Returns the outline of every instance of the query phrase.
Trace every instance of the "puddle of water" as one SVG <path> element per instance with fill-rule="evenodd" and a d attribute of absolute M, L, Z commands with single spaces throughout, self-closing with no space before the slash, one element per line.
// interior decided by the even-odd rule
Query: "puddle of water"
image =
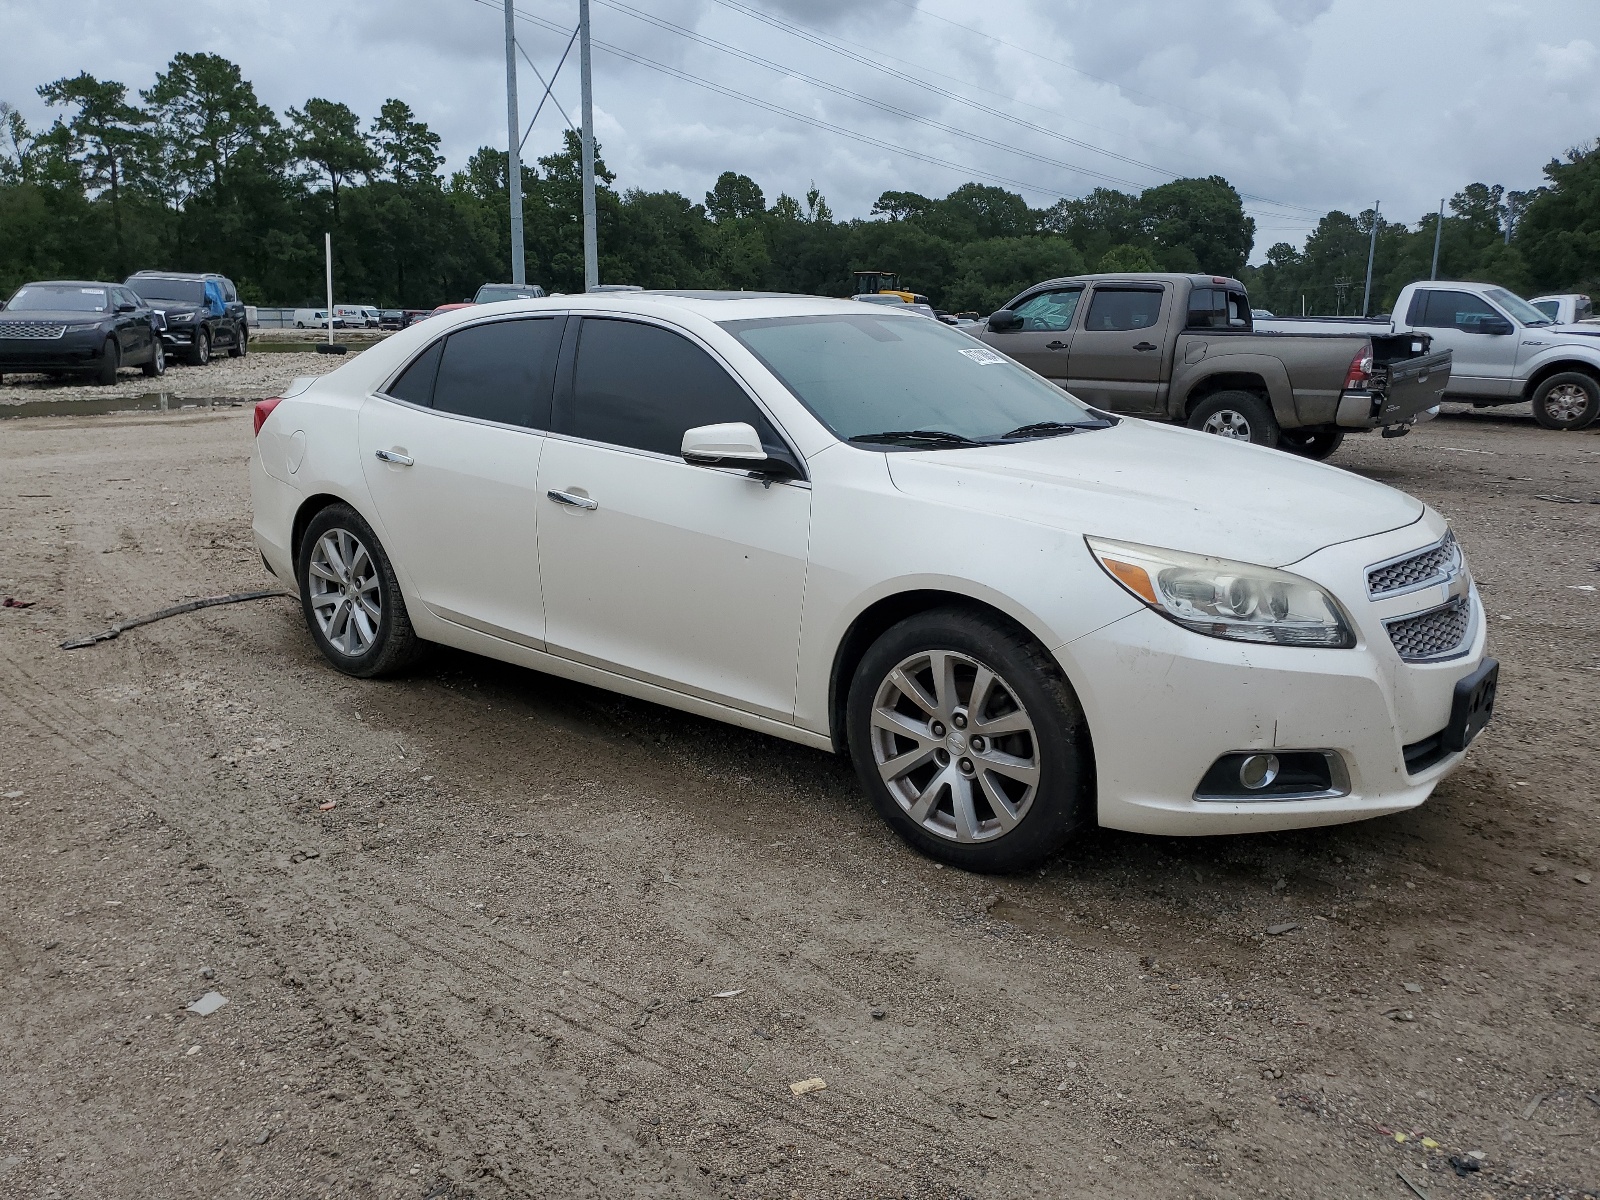
<path fill-rule="evenodd" d="M 186 409 L 213 407 L 236 407 L 254 403 L 252 399 L 240 397 L 188 397 L 165 392 L 153 392 L 100 399 L 43 399 L 0 405 L 0 419 L 31 417 L 75 415 L 95 415 L 119 412 L 151 411 L 174 412 Z"/>

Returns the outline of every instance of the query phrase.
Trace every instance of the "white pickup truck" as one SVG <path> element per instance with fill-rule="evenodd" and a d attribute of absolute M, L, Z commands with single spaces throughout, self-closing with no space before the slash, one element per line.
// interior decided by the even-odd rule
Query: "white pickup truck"
<path fill-rule="evenodd" d="M 1375 318 L 1272 318 L 1255 321 L 1255 329 L 1284 332 L 1344 332 L 1425 333 L 1431 335 L 1434 348 L 1453 350 L 1453 371 L 1443 398 L 1483 407 L 1529 401 L 1538 423 L 1553 430 L 1580 430 L 1600 418 L 1600 323 L 1560 324 L 1531 303 L 1496 285 L 1465 282 L 1418 282 L 1403 288 L 1390 316 Z"/>
<path fill-rule="evenodd" d="M 1594 311 L 1590 296 L 1579 294 L 1558 294 L 1531 298 L 1529 303 L 1543 312 L 1557 324 L 1567 324 L 1594 320 Z"/>

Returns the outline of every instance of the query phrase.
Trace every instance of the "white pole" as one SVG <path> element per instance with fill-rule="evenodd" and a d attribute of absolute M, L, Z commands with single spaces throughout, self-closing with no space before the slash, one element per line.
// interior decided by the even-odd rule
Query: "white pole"
<path fill-rule="evenodd" d="M 1430 281 L 1436 281 L 1438 277 L 1438 271 L 1444 214 L 1445 200 L 1441 199 L 1438 217 L 1436 223 L 1436 234 L 1432 260 L 1432 266 L 1430 274 Z"/>
<path fill-rule="evenodd" d="M 1380 209 L 1381 201 L 1375 201 L 1374 208 L 1374 218 L 1369 245 L 1369 255 L 1367 264 L 1362 313 L 1363 318 L 1368 316 L 1376 243 L 1380 221 Z"/>
<path fill-rule="evenodd" d="M 331 249 L 331 233 L 325 232 L 326 293 L 327 301 L 327 321 L 328 343 L 331 347 L 334 341 L 333 272 Z"/>
<path fill-rule="evenodd" d="M 589 1 L 579 0 L 580 55 L 582 118 L 582 191 L 585 291 L 595 288 L 600 283 L 598 270 L 595 189 Z"/>
<path fill-rule="evenodd" d="M 505 0 L 506 78 L 508 125 L 508 181 L 510 208 L 511 244 L 511 283 L 519 285 L 525 284 L 524 235 L 517 86 L 515 57 L 516 51 L 513 0 Z"/>

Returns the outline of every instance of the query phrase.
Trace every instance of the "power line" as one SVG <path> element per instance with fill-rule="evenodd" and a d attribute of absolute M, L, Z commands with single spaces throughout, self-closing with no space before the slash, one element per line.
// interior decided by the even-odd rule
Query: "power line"
<path fill-rule="evenodd" d="M 905 82 L 990 115 L 1078 147 L 1172 178 L 1181 177 L 1184 173 L 1128 156 L 1064 134 L 972 100 L 959 94 L 912 76 L 889 72 L 878 60 L 854 52 L 846 47 L 862 45 L 843 39 L 835 39 L 807 27 L 764 12 L 738 0 L 712 0 L 716 4 L 778 29 L 804 41 Z M 1081 121 L 1069 114 L 1020 100 L 961 78 L 912 61 L 885 54 L 871 47 L 860 47 L 872 51 L 884 59 L 911 67 L 1052 116 L 1061 117 L 1103 132 L 1111 132 Z M 1241 197 L 1276 207 L 1312 213 L 1315 209 L 1249 193 L 1241 193 Z M 1110 81 L 1078 71 L 1089 78 L 1119 86 Z M 625 5 L 613 4 L 609 6 L 625 9 Z M 1052 59 L 1045 60 L 1065 66 Z"/>
<path fill-rule="evenodd" d="M 1038 194 L 1060 197 L 1061 191 L 924 152 L 830 122 L 738 90 L 603 41 L 592 39 L 590 45 L 621 59 L 838 136 L 927 163 Z M 782 72 L 914 120 L 1008 150 L 1013 148 L 872 100 L 741 51 L 718 43 L 716 47 Z M 1139 188 L 1137 183 L 1020 150 L 1025 156 L 1064 169 Z M 515 17 L 523 22 L 561 35 L 569 31 L 553 21 L 518 10 Z M 611 0 L 594 0 L 625 11 L 626 6 Z M 1287 219 L 1283 213 L 1257 214 L 1280 220 Z M 642 18 L 664 27 L 671 24 L 651 17 Z M 491 0 L 472 0 L 486 7 L 496 7 Z M 714 41 L 690 34 L 697 40 Z M 629 15 L 642 15 L 630 10 Z"/>

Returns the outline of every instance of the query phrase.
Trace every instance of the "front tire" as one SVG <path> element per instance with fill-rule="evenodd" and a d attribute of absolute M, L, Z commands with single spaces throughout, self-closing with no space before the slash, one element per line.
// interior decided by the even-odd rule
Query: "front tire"
<path fill-rule="evenodd" d="M 318 648 L 336 669 L 360 679 L 396 674 L 414 662 L 422 647 L 412 628 L 392 565 L 370 525 L 348 505 L 336 502 L 314 515 L 302 538 L 297 565 L 297 577 L 305 621 Z"/>
<path fill-rule="evenodd" d="M 1306 427 L 1280 431 L 1279 448 L 1293 454 L 1317 461 L 1326 460 L 1338 449 L 1345 437 L 1344 431 L 1332 426 Z"/>
<path fill-rule="evenodd" d="M 117 381 L 117 372 L 120 365 L 120 347 L 115 337 L 108 337 L 103 345 L 100 362 L 93 379 L 97 385 L 104 386 L 114 385 Z"/>
<path fill-rule="evenodd" d="M 209 331 L 203 327 L 196 330 L 193 339 L 188 356 L 188 361 L 191 365 L 202 366 L 208 364 L 211 358 L 211 336 Z"/>
<path fill-rule="evenodd" d="M 1196 405 L 1187 420 L 1188 427 L 1215 435 L 1269 447 L 1276 447 L 1280 439 L 1280 428 L 1269 402 L 1254 393 L 1236 390 L 1216 392 Z"/>
<path fill-rule="evenodd" d="M 150 358 L 142 367 L 143 372 L 146 377 L 155 378 L 163 376 L 166 369 L 166 361 L 164 345 L 158 335 L 154 340 Z"/>
<path fill-rule="evenodd" d="M 1544 428 L 1561 431 L 1581 430 L 1593 423 L 1600 414 L 1600 379 L 1582 372 L 1573 371 L 1555 374 L 1543 381 L 1536 390 L 1532 399 L 1532 411 L 1536 420 Z"/>
<path fill-rule="evenodd" d="M 1082 709 L 1056 663 L 1040 645 L 1000 617 L 957 609 L 938 609 L 907 618 L 884 633 L 862 658 L 851 683 L 846 712 L 847 740 L 859 778 L 882 817 L 908 843 L 930 857 L 976 872 L 1013 872 L 1031 867 L 1058 851 L 1075 830 L 1093 820 L 1093 754 Z"/>
<path fill-rule="evenodd" d="M 246 356 L 248 352 L 248 334 L 247 329 L 241 327 L 235 330 L 235 341 L 229 348 L 229 356 L 233 358 L 241 358 Z"/>

